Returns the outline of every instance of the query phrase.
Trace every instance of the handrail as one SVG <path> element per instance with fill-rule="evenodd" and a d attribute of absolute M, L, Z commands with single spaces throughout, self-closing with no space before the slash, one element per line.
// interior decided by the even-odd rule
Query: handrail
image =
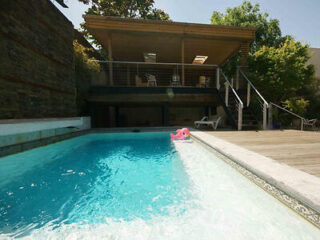
<path fill-rule="evenodd" d="M 288 110 L 287 109 L 280 106 L 274 103 L 270 102 L 270 106 L 272 106 L 272 105 L 292 115 L 300 119 L 301 122 L 300 127 L 301 132 L 303 129 L 303 125 L 306 120 L 305 118 L 299 115 Z M 271 120 L 269 120 L 269 121 L 271 125 L 272 119 L 272 108 L 270 108 L 270 112 L 269 115 Z"/>
<path fill-rule="evenodd" d="M 132 64 L 149 65 L 166 65 L 183 66 L 187 66 L 204 67 L 218 67 L 218 65 L 214 64 L 199 64 L 181 63 L 174 63 L 156 62 L 143 62 L 125 61 L 115 61 L 103 60 L 90 59 L 89 61 L 104 63 L 109 63 L 126 64 Z"/>
<path fill-rule="evenodd" d="M 225 95 L 226 101 L 226 105 L 228 105 L 228 97 L 229 87 L 230 87 L 234 95 L 238 101 L 239 102 L 238 111 L 238 117 L 237 126 L 239 131 L 242 130 L 243 110 L 243 103 L 241 99 L 238 95 L 237 93 L 230 82 L 229 81 L 225 74 L 223 73 L 221 69 L 219 69 L 221 73 L 224 78 L 225 82 L 227 83 L 228 87 L 226 87 L 226 97 Z"/>
<path fill-rule="evenodd" d="M 241 67 L 238 67 L 237 70 L 237 81 L 239 81 L 238 76 L 239 76 L 238 72 L 242 73 L 241 74 L 248 83 L 247 92 L 247 107 L 249 107 L 250 103 L 250 88 L 253 88 L 256 93 L 258 96 L 263 102 L 263 107 L 262 111 L 263 119 L 263 129 L 266 130 L 267 128 L 267 109 L 269 108 L 269 104 L 268 103 L 260 93 L 255 87 L 253 84 L 243 72 L 241 69 Z"/>
<path fill-rule="evenodd" d="M 268 103 L 263 97 L 260 93 L 255 87 L 252 83 L 243 72 L 239 67 L 239 70 L 242 75 L 247 81 L 255 91 L 260 98 L 261 98 L 265 105 L 266 104 L 268 107 Z"/>
<path fill-rule="evenodd" d="M 221 69 L 221 73 L 225 80 L 228 84 L 232 91 L 236 97 L 240 104 L 241 105 L 243 106 L 243 102 L 242 101 L 234 89 L 232 85 L 229 81 L 225 74 L 222 72 L 222 71 Z"/>
<path fill-rule="evenodd" d="M 270 105 L 273 105 L 284 111 L 285 111 L 296 117 L 301 119 L 302 120 L 307 120 L 305 118 L 288 110 L 274 103 L 270 102 Z"/>

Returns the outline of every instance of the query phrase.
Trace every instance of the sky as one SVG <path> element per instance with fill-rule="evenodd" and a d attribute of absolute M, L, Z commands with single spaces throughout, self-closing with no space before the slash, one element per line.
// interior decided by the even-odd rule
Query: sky
<path fill-rule="evenodd" d="M 252 0 L 251 3 L 259 3 L 262 11 L 269 13 L 271 18 L 276 18 L 280 20 L 280 25 L 283 35 L 291 35 L 295 37 L 295 39 L 310 45 L 310 47 L 320 48 L 320 0 Z M 155 0 L 155 6 L 163 10 L 168 13 L 173 21 L 183 22 L 204 23 L 209 24 L 213 11 L 225 12 L 225 8 L 239 6 L 244 0 Z M 65 9 L 51 0 L 64 14 L 74 25 L 74 27 L 78 29 L 80 23 L 84 21 L 81 15 L 87 10 L 88 6 L 81 3 L 76 0 L 65 0 L 65 2 L 70 8 Z"/>

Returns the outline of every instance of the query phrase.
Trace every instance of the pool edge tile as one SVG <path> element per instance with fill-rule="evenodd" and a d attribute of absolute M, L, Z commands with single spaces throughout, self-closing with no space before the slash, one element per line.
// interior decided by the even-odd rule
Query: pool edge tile
<path fill-rule="evenodd" d="M 216 154 L 224 161 L 243 175 L 252 182 L 277 199 L 283 204 L 289 208 L 309 222 L 315 226 L 320 229 L 320 211 L 317 209 L 310 206 L 303 201 L 300 200 L 298 196 L 291 194 L 291 192 L 274 185 L 273 183 L 269 183 L 267 179 L 241 163 L 235 157 L 231 156 L 222 149 L 218 148 L 218 149 L 213 146 L 200 136 L 191 131 L 192 137 L 198 142 L 208 148 Z"/>

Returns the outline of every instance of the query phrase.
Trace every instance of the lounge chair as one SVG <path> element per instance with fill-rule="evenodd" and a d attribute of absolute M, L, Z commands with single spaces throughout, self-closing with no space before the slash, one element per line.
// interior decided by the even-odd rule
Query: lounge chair
<path fill-rule="evenodd" d="M 315 126 L 317 122 L 317 119 L 313 119 L 307 120 L 309 119 L 303 119 L 303 126 L 306 127 L 311 127 L 312 130 L 315 129 Z"/>
<path fill-rule="evenodd" d="M 196 128 L 199 128 L 201 126 L 212 126 L 213 129 L 216 130 L 221 119 L 220 115 L 219 117 L 218 117 L 214 120 L 208 120 L 208 118 L 209 117 L 205 116 L 199 121 L 195 121 L 194 124 Z"/>

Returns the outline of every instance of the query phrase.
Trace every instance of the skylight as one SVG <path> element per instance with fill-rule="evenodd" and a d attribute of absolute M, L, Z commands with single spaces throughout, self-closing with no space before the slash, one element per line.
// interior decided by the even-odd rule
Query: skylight
<path fill-rule="evenodd" d="M 150 62 L 155 63 L 156 61 L 156 53 L 144 53 L 144 61 L 146 62 Z"/>
<path fill-rule="evenodd" d="M 193 64 L 202 64 L 207 60 L 208 56 L 205 56 L 197 55 L 194 59 L 192 63 Z"/>

